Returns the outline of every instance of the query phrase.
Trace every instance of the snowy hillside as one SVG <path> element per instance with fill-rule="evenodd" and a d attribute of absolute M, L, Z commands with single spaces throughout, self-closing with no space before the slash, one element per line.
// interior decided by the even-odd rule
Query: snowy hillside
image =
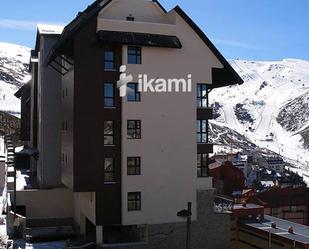
<path fill-rule="evenodd" d="M 30 50 L 29 48 L 13 44 L 4 43 L 0 42 L 0 110 L 8 112 L 17 115 L 20 111 L 20 103 L 18 99 L 13 95 L 18 89 L 19 87 L 30 79 L 30 77 L 28 74 L 28 66 L 30 55 Z"/>
<path fill-rule="evenodd" d="M 214 90 L 211 93 L 210 98 L 215 108 L 217 117 L 214 123 L 221 125 L 225 125 L 243 135 L 262 148 L 266 148 L 293 160 L 303 163 L 302 168 L 306 168 L 307 162 L 309 162 L 309 110 L 308 106 L 309 94 L 309 61 L 287 59 L 282 61 L 266 62 L 259 62 L 238 60 L 229 62 L 245 81 L 243 85 L 232 86 Z"/>

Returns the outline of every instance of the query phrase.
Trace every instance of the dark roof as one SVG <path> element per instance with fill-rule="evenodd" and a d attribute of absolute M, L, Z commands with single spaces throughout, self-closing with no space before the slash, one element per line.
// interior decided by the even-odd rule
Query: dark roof
<path fill-rule="evenodd" d="M 83 12 L 79 12 L 77 16 L 65 27 L 58 41 L 51 50 L 45 62 L 46 66 L 47 65 L 61 53 L 61 51 L 68 41 L 72 39 L 76 32 L 77 32 L 94 17 L 106 6 L 111 2 L 113 1 L 111 0 L 96 0 L 96 1 L 87 7 Z"/>
<path fill-rule="evenodd" d="M 183 46 L 182 45 L 179 39 L 175 36 L 163 35 L 155 34 L 141 33 L 129 32 L 107 31 L 98 31 L 97 35 L 99 42 L 110 43 L 124 44 L 129 45 L 134 45 L 154 47 L 176 48 L 180 48 Z"/>
<path fill-rule="evenodd" d="M 219 69 L 221 68 L 213 68 L 212 72 L 213 84 L 208 86 L 211 88 L 215 88 L 236 84 L 241 84 L 244 82 L 242 79 L 227 61 L 205 34 L 183 10 L 178 6 L 177 5 L 174 9 L 188 24 L 197 34 L 204 42 L 214 54 L 218 59 L 224 67 L 225 68 Z"/>
<path fill-rule="evenodd" d="M 29 82 L 25 84 L 20 88 L 19 89 L 14 95 L 16 95 L 14 96 L 18 98 L 25 97 L 30 97 L 27 95 L 30 95 L 30 86 Z"/>
<path fill-rule="evenodd" d="M 212 75 L 213 83 L 208 87 L 212 88 L 216 88 L 236 84 L 241 84 L 244 82 L 241 78 L 208 38 L 203 32 L 183 10 L 177 5 L 174 9 L 188 24 L 197 34 L 204 42 L 219 60 L 223 66 L 223 68 L 212 68 Z M 111 0 L 96 0 L 94 3 L 87 7 L 84 11 L 79 13 L 74 20 L 65 27 L 59 39 L 59 40 L 51 50 L 44 64 L 47 65 L 59 55 L 67 44 L 79 30 L 101 11 L 107 5 L 113 1 Z M 162 10 L 162 11 L 166 13 L 166 11 L 161 4 L 157 0 L 153 0 Z"/>
<path fill-rule="evenodd" d="M 309 244 L 309 227 L 295 223 L 285 220 L 277 218 L 271 216 L 265 215 L 263 220 L 262 223 L 258 223 L 255 221 L 241 221 L 241 223 L 245 225 L 258 230 L 266 234 L 270 234 L 268 233 L 271 232 L 273 236 L 276 236 L 291 240 L 292 241 L 296 241 L 305 244 Z M 294 233 L 289 233 L 288 230 L 289 227 L 293 227 L 293 229 Z M 271 225 L 275 221 L 277 228 L 272 228 Z"/>
<path fill-rule="evenodd" d="M 167 13 L 166 9 L 162 6 L 158 0 L 153 0 L 153 2 L 154 2 L 160 7 L 158 8 L 162 8 L 160 9 L 165 13 Z"/>

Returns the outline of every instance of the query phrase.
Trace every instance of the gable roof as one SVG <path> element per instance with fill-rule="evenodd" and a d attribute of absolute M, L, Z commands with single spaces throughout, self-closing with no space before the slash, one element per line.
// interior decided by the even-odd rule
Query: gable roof
<path fill-rule="evenodd" d="M 64 28 L 62 33 L 57 43 L 53 47 L 50 52 L 45 62 L 45 65 L 48 65 L 52 60 L 56 58 L 58 54 L 65 45 L 74 35 L 77 32 L 85 25 L 94 17 L 106 6 L 111 2 L 113 1 L 111 0 L 95 0 L 95 2 L 90 5 L 83 11 L 78 13 L 76 17 Z"/>
<path fill-rule="evenodd" d="M 211 85 L 208 86 L 211 88 L 216 88 L 236 84 L 241 84 L 244 82 L 241 78 L 223 56 L 205 34 L 194 22 L 178 5 L 174 9 L 178 15 L 182 17 L 185 22 L 191 27 L 218 59 L 223 66 L 223 68 L 212 68 L 212 79 L 213 81 Z M 87 7 L 84 11 L 79 13 L 64 29 L 59 39 L 59 40 L 51 50 L 45 62 L 45 66 L 49 64 L 61 53 L 61 51 L 68 41 L 70 41 L 76 32 L 77 32 L 85 25 L 103 9 L 103 8 L 113 1 L 111 0 L 97 0 Z M 158 0 L 152 0 L 152 2 L 156 3 L 161 10 L 165 13 L 167 13 L 164 7 L 160 4 Z"/>
<path fill-rule="evenodd" d="M 213 68 L 212 72 L 213 84 L 208 86 L 211 88 L 216 88 L 230 85 L 235 84 L 241 84 L 244 82 L 242 79 L 227 61 L 214 45 L 205 34 L 189 16 L 178 6 L 177 5 L 174 9 L 187 23 L 196 33 L 203 41 L 218 59 L 224 67 L 225 68 L 219 69 L 221 68 Z"/>

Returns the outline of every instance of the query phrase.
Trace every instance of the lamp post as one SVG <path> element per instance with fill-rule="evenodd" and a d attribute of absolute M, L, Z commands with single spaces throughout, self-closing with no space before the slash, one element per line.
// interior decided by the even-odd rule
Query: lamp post
<path fill-rule="evenodd" d="M 179 212 L 177 214 L 178 217 L 186 218 L 187 220 L 187 226 L 186 243 L 186 249 L 190 249 L 191 239 L 191 222 L 192 210 L 191 212 L 192 207 L 192 203 L 190 202 L 189 201 L 187 205 L 187 209 L 182 210 Z"/>

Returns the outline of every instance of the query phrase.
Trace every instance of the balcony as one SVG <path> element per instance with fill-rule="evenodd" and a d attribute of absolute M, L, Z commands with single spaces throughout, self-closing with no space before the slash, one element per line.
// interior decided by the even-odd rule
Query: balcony
<path fill-rule="evenodd" d="M 223 197 L 219 196 L 215 196 L 214 201 L 214 212 L 217 213 L 227 213 L 232 211 L 234 206 L 234 201 L 230 199 Z"/>
<path fill-rule="evenodd" d="M 198 108 L 197 111 L 197 119 L 200 120 L 209 120 L 213 119 L 213 109 L 208 107 L 206 108 Z"/>
<path fill-rule="evenodd" d="M 207 143 L 198 143 L 197 146 L 197 150 L 198 154 L 202 154 L 213 153 L 213 144 Z"/>

